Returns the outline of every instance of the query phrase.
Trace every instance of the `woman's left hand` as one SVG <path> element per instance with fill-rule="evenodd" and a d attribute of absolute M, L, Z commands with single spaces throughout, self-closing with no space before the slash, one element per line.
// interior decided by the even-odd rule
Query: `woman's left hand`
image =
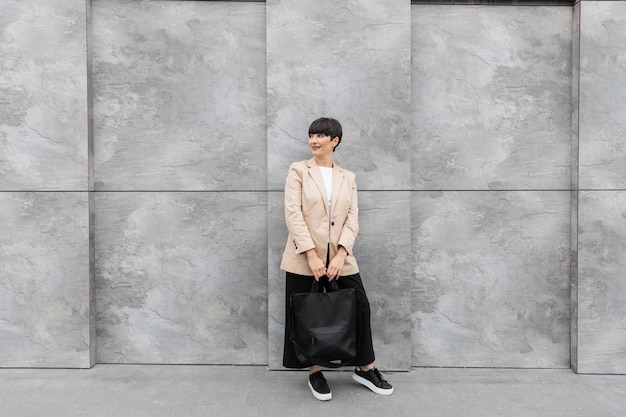
<path fill-rule="evenodd" d="M 331 281 L 340 278 L 340 274 L 343 268 L 347 254 L 345 248 L 341 247 L 340 248 L 336 255 L 333 257 L 328 266 L 326 273 L 327 278 Z"/>

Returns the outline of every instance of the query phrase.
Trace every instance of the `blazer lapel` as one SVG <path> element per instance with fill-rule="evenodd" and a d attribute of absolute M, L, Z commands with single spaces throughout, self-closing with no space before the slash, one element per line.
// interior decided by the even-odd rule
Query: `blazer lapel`
<path fill-rule="evenodd" d="M 344 177 L 343 175 L 343 171 L 340 167 L 335 164 L 333 169 L 332 184 L 332 199 L 331 201 L 334 206 L 338 200 L 338 198 L 343 182 Z"/>
<path fill-rule="evenodd" d="M 327 199 L 326 195 L 326 191 L 323 179 L 320 170 L 313 158 L 307 161 L 307 165 L 309 174 L 312 178 L 318 189 L 320 193 L 320 195 L 325 203 Z M 328 210 L 327 205 L 328 204 L 324 204 L 326 211 Z M 334 200 L 334 192 L 332 197 Z M 333 175 L 334 178 L 334 172 Z M 333 186 L 334 189 L 334 183 Z"/>

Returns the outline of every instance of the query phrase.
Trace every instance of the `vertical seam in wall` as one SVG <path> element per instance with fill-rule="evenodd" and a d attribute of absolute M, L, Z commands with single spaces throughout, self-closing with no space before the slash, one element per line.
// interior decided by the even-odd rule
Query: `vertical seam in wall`
<path fill-rule="evenodd" d="M 579 212 L 578 202 L 580 198 L 580 113 L 580 80 L 581 76 L 580 69 L 580 64 L 582 52 L 582 10 L 583 4 L 580 2 L 578 16 L 578 36 L 577 40 L 578 44 L 578 60 L 576 63 L 577 73 L 577 77 L 576 81 L 578 89 L 578 93 L 576 99 L 578 110 L 576 117 L 577 134 L 576 135 L 576 166 L 571 168 L 576 169 L 576 183 L 573 184 L 576 190 L 576 198 L 574 202 L 576 211 L 575 220 L 576 229 L 573 231 L 576 245 L 574 248 L 576 252 L 576 317 L 570 318 L 570 320 L 574 319 L 576 324 L 576 372 L 578 372 L 578 366 L 579 358 L 578 349 L 580 345 L 578 327 L 578 314 L 580 303 L 580 296 L 579 287 L 580 277 L 578 276 L 579 266 L 578 246 Z"/>

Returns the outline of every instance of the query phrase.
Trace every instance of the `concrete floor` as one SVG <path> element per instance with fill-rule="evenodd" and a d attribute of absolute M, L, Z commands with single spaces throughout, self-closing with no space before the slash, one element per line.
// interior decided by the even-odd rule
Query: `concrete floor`
<path fill-rule="evenodd" d="M 60 417 L 87 416 L 91 417 L 234 416 L 292 417 L 296 416 L 337 417 L 379 416 L 383 417 L 406 416 L 470 417 L 477 416 L 514 416 L 626 417 L 626 376 L 578 375 L 568 370 L 479 369 L 418 368 L 409 372 L 383 373 L 394 386 L 394 394 L 388 397 L 378 396 L 353 381 L 349 371 L 324 371 L 333 392 L 333 401 L 321 402 L 313 398 L 306 384 L 306 373 L 302 371 L 268 371 L 265 367 L 249 366 L 106 365 L 99 365 L 87 370 L 51 369 L 0 369 L 0 417 Z"/>

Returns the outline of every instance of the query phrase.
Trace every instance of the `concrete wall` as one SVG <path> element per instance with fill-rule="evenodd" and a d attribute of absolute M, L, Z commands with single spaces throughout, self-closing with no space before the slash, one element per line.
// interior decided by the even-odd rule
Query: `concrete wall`
<path fill-rule="evenodd" d="M 45 2 L 34 0 L 12 1 L 2 0 L 0 4 L 0 337 L 0 367 L 90 367 L 94 360 L 93 308 L 93 259 L 90 255 L 89 135 L 88 64 L 88 6 L 85 0 L 56 0 Z"/>
<path fill-rule="evenodd" d="M 415 5 L 412 9 L 413 39 L 412 173 L 413 297 L 413 366 L 474 366 L 569 367 L 569 328 L 571 136 L 571 56 L 572 10 L 568 7 L 504 6 L 500 7 Z"/>
<path fill-rule="evenodd" d="M 277 268 L 285 237 L 281 191 L 289 162 L 308 157 L 305 132 L 311 120 L 322 115 L 336 116 L 344 125 L 344 139 L 336 155 L 337 163 L 357 172 L 361 213 L 357 253 L 372 306 L 377 366 L 390 370 L 422 366 L 572 367 L 581 372 L 626 373 L 624 309 L 624 130 L 626 8 L 619 1 L 582 1 L 573 6 L 498 6 L 413 4 L 405 0 L 322 2 L 281 1 L 233 2 L 96 0 L 0 1 L 0 338 L 0 366 L 87 367 L 97 363 L 146 363 L 266 364 L 280 370 L 283 328 L 283 273 Z"/>
<path fill-rule="evenodd" d="M 626 42 L 626 3 L 618 1 L 598 2 L 584 1 L 576 5 L 576 15 L 579 31 L 575 33 L 579 59 L 574 61 L 577 89 L 578 110 L 575 127 L 578 152 L 576 158 L 579 167 L 577 204 L 578 210 L 578 236 L 577 247 L 578 263 L 577 292 L 574 301 L 578 312 L 574 330 L 577 342 L 574 346 L 577 371 L 587 373 L 622 373 L 626 372 L 626 171 L 626 86 L 623 82 L 626 74 L 626 61 L 624 57 L 624 46 Z"/>
<path fill-rule="evenodd" d="M 111 1 L 95 0 L 93 6 L 94 145 L 97 362 L 111 363 L 174 363 L 267 364 L 267 248 L 266 137 L 265 7 L 264 3 Z"/>

